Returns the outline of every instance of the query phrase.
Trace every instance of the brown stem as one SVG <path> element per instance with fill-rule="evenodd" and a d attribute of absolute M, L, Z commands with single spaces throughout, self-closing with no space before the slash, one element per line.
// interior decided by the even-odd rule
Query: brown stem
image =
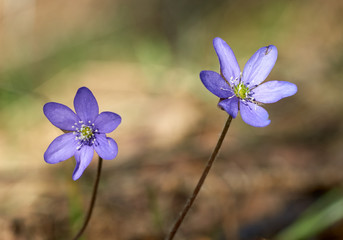
<path fill-rule="evenodd" d="M 172 240 L 174 237 L 179 228 L 192 205 L 198 194 L 210 170 L 212 165 L 218 154 L 224 139 L 229 128 L 232 120 L 232 115 L 231 117 L 230 115 L 225 124 L 216 146 L 213 151 L 201 176 L 194 190 L 192 195 L 187 201 L 183 209 L 178 218 L 175 222 L 169 234 L 166 238 L 166 240 Z"/>
<path fill-rule="evenodd" d="M 95 202 L 97 194 L 97 191 L 100 179 L 101 174 L 102 164 L 103 159 L 99 156 L 99 159 L 97 173 L 96 179 L 93 187 L 93 191 L 91 200 L 87 215 L 81 228 L 78 233 L 77 233 L 73 239 L 73 240 L 77 240 L 83 233 L 86 228 L 91 217 Z"/>

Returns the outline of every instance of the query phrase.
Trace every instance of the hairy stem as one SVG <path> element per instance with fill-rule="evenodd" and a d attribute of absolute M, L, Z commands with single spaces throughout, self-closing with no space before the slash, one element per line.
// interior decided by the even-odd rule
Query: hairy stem
<path fill-rule="evenodd" d="M 93 187 L 93 191 L 91 200 L 89 208 L 83 224 L 81 228 L 78 233 L 77 233 L 73 239 L 74 240 L 76 240 L 80 238 L 87 226 L 91 217 L 95 202 L 97 194 L 97 191 L 100 179 L 101 174 L 102 164 L 103 159 L 99 156 L 98 166 L 96 179 Z"/>
<path fill-rule="evenodd" d="M 225 124 L 221 134 L 215 147 L 212 153 L 202 174 L 194 190 L 192 195 L 187 201 L 183 209 L 178 218 L 175 222 L 169 234 L 166 238 L 166 240 L 172 240 L 177 232 L 184 219 L 192 205 L 198 194 L 211 168 L 213 163 L 216 158 L 218 154 L 224 139 L 229 128 L 232 120 L 232 115 L 231 117 L 230 115 Z"/>

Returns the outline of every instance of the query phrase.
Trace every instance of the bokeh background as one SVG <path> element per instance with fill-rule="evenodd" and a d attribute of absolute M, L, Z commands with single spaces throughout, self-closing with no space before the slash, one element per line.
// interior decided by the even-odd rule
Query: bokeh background
<path fill-rule="evenodd" d="M 278 61 L 267 80 L 283 80 L 298 84 L 297 95 L 267 106 L 272 123 L 267 128 L 254 128 L 245 124 L 239 117 L 233 121 L 220 155 L 214 165 L 199 196 L 176 237 L 184 240 L 267 239 L 291 240 L 302 239 L 343 239 L 343 125 L 342 121 L 343 113 L 343 2 L 339 0 L 281 0 L 213 1 L 181 0 L 115 0 L 0 0 L 0 239 L 70 239 L 80 227 L 89 202 L 97 165 L 96 157 L 80 179 L 74 183 L 71 177 L 74 166 L 74 158 L 55 165 L 45 164 L 43 154 L 50 142 L 61 133 L 43 116 L 42 107 L 47 101 L 54 101 L 70 106 L 79 87 L 86 86 L 92 90 L 98 101 L 101 111 L 114 111 L 122 116 L 122 124 L 111 135 L 119 144 L 119 156 L 114 160 L 104 162 L 102 178 L 93 217 L 83 239 L 153 240 L 163 239 L 192 191 L 227 119 L 227 114 L 216 107 L 218 99 L 202 86 L 199 76 L 201 70 L 219 71 L 219 64 L 212 45 L 212 39 L 218 36 L 224 39 L 233 49 L 242 68 L 251 55 L 260 47 L 271 44 L 277 45 L 279 54 Z"/>

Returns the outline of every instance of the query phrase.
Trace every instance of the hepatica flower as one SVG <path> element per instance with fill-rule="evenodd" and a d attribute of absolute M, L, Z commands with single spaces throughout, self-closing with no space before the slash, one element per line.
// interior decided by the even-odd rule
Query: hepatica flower
<path fill-rule="evenodd" d="M 73 174 L 73 180 L 77 180 L 91 162 L 95 150 L 100 157 L 106 160 L 110 160 L 115 158 L 118 152 L 118 148 L 116 143 L 113 139 L 106 136 L 106 133 L 109 133 L 116 129 L 121 122 L 121 118 L 118 114 L 111 112 L 103 112 L 99 114 L 99 109 L 97 101 L 91 91 L 87 87 L 83 87 L 78 90 L 74 99 L 74 106 L 76 114 L 68 107 L 62 104 L 51 102 L 45 104 L 43 110 L 45 115 L 53 125 L 66 132 L 55 139 L 49 146 L 44 154 L 44 159 L 47 163 L 54 164 L 65 160 L 75 155 L 76 165 Z"/>
<path fill-rule="evenodd" d="M 297 86 L 292 83 L 284 81 L 271 81 L 261 84 L 270 73 L 277 59 L 277 50 L 275 46 L 271 45 L 261 48 L 249 59 L 244 68 L 242 73 L 235 56 L 232 50 L 226 42 L 220 38 L 215 38 L 213 41 L 214 48 L 219 59 L 221 74 L 211 71 L 201 71 L 200 76 L 201 80 L 208 90 L 220 98 L 218 105 L 235 119 L 239 110 L 243 121 L 252 126 L 259 127 L 266 127 L 270 122 L 268 112 L 260 105 L 276 102 L 283 98 L 294 95 L 297 91 Z"/>

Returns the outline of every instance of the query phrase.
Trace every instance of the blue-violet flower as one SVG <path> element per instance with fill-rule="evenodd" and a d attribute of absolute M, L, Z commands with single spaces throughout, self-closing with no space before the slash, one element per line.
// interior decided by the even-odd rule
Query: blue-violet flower
<path fill-rule="evenodd" d="M 106 136 L 106 133 L 109 133 L 116 129 L 121 122 L 121 118 L 118 114 L 111 112 L 103 112 L 99 114 L 99 109 L 97 101 L 91 91 L 87 87 L 83 87 L 78 90 L 74 99 L 74 106 L 76 114 L 68 107 L 62 104 L 51 102 L 45 104 L 43 108 L 44 114 L 53 125 L 66 132 L 55 139 L 51 143 L 44 154 L 44 159 L 47 163 L 54 164 L 65 160 L 75 155 L 76 165 L 73 174 L 73 180 L 77 180 L 91 162 L 95 150 L 102 159 L 109 160 L 114 159 L 118 152 L 117 144 L 113 139 Z"/>
<path fill-rule="evenodd" d="M 270 122 L 268 113 L 261 105 L 263 104 L 276 102 L 283 98 L 294 95 L 297 91 L 297 86 L 292 83 L 284 81 L 271 81 L 261 84 L 270 73 L 277 59 L 277 50 L 275 46 L 271 45 L 259 49 L 247 62 L 242 73 L 235 56 L 232 50 L 225 41 L 218 37 L 213 40 L 214 48 L 219 59 L 221 75 L 213 71 L 201 71 L 200 76 L 201 80 L 208 90 L 220 98 L 218 105 L 235 119 L 239 110 L 243 121 L 252 126 L 259 127 L 266 127 Z"/>

